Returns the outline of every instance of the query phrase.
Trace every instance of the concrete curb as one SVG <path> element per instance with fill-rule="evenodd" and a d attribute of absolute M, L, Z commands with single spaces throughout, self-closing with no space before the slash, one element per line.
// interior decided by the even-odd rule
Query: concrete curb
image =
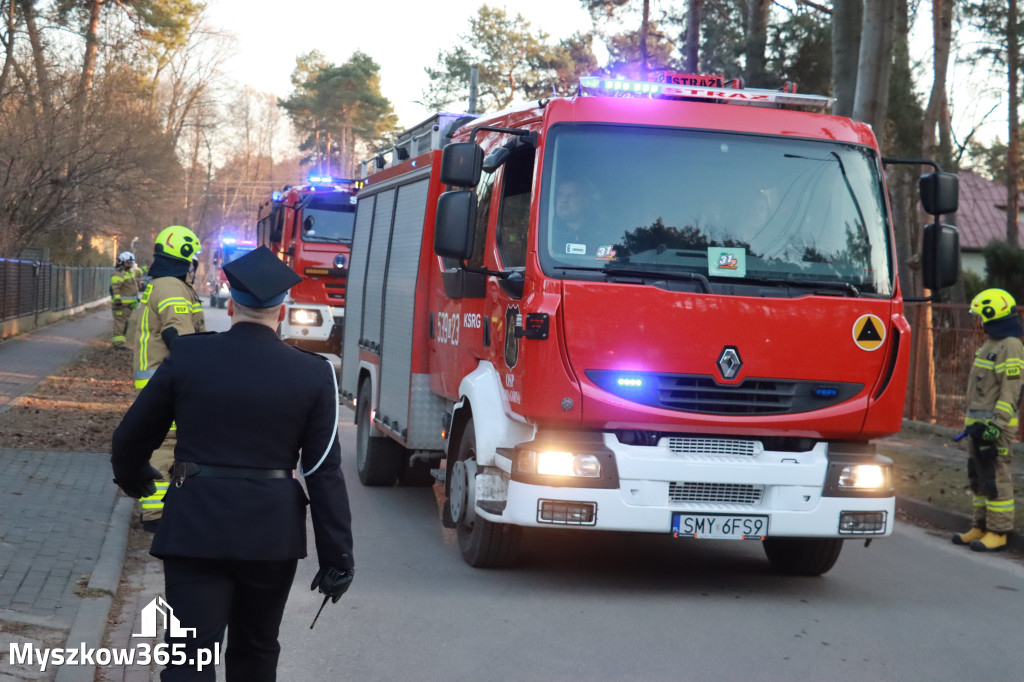
<path fill-rule="evenodd" d="M 135 500 L 122 496 L 114 506 L 97 562 L 87 587 L 104 592 L 102 596 L 95 598 L 84 598 L 79 606 L 64 647 L 94 649 L 101 647 L 108 623 L 108 618 L 121 576 L 127 546 L 130 522 Z M 92 682 L 95 678 L 96 664 L 73 666 L 63 666 L 58 669 L 54 682 Z"/>
<path fill-rule="evenodd" d="M 972 526 L 972 518 L 967 515 L 940 508 L 927 502 L 908 498 L 897 497 L 896 509 L 913 519 L 922 521 L 934 527 L 955 532 L 964 532 Z M 1024 552 L 1024 535 L 1018 532 L 1010 534 L 1008 538 L 1007 549 L 1013 551 Z"/>

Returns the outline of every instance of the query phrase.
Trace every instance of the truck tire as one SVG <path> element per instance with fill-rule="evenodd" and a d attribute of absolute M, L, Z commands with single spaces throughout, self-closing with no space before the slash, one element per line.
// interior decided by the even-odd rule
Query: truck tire
<path fill-rule="evenodd" d="M 460 551 L 465 562 L 471 566 L 478 568 L 500 567 L 508 565 L 514 561 L 522 534 L 522 528 L 507 524 L 498 524 L 467 514 L 468 498 L 473 481 L 463 480 L 460 485 L 454 483 L 451 487 L 452 494 L 460 494 L 460 499 L 455 503 L 455 507 L 461 510 L 455 520 L 455 530 Z M 457 463 L 476 459 L 475 436 L 472 417 L 466 423 L 459 441 L 456 459 Z M 465 471 L 464 467 L 455 466 L 456 470 Z"/>
<path fill-rule="evenodd" d="M 365 381 L 360 388 L 357 403 L 357 441 L 356 464 L 360 480 L 364 486 L 392 486 L 396 481 L 403 463 L 404 448 L 389 437 L 370 437 L 373 427 L 371 420 L 372 395 L 369 381 Z"/>
<path fill-rule="evenodd" d="M 843 543 L 843 539 L 833 538 L 769 538 L 763 541 L 764 550 L 769 561 L 775 571 L 788 575 L 816 576 L 824 574 L 832 568 L 838 559 Z"/>

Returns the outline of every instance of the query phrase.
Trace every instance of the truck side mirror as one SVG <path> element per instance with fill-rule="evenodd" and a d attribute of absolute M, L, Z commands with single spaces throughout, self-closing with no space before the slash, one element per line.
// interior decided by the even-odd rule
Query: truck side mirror
<path fill-rule="evenodd" d="M 938 224 L 930 224 L 924 227 L 922 251 L 922 281 L 925 288 L 935 290 L 951 286 L 956 283 L 959 277 L 960 264 L 959 260 L 960 252 L 958 230 L 953 226 Z"/>
<path fill-rule="evenodd" d="M 462 261 L 469 259 L 473 255 L 477 209 L 477 198 L 475 192 L 467 190 L 445 192 L 439 196 L 435 220 L 434 250 L 437 255 Z"/>
<path fill-rule="evenodd" d="M 475 187 L 479 182 L 482 170 L 484 154 L 482 148 L 474 142 L 449 143 L 443 148 L 441 162 L 440 177 L 442 183 L 459 187 Z"/>
<path fill-rule="evenodd" d="M 936 216 L 947 215 L 957 212 L 958 208 L 959 186 L 958 175 L 951 173 L 938 171 L 921 176 L 919 186 L 922 204 L 928 214 Z"/>

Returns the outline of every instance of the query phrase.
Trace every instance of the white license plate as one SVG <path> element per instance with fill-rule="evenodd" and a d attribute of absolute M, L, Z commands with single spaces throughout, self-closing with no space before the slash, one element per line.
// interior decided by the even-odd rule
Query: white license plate
<path fill-rule="evenodd" d="M 768 516 L 709 514 L 696 514 L 674 513 L 672 523 L 672 531 L 675 536 L 708 539 L 760 539 L 768 535 Z"/>

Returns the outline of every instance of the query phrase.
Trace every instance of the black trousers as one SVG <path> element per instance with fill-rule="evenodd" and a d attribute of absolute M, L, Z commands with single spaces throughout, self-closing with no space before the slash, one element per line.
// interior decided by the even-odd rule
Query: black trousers
<path fill-rule="evenodd" d="M 288 595 L 297 568 L 297 560 L 275 561 L 249 561 L 167 557 L 164 561 L 166 601 L 171 607 L 182 628 L 195 628 L 195 636 L 172 637 L 169 627 L 165 640 L 170 645 L 184 645 L 185 660 L 197 661 L 197 649 L 213 650 L 215 645 L 223 642 L 225 627 L 229 638 L 223 656 L 227 682 L 275 682 L 280 647 L 278 640 L 279 629 Z M 162 682 L 215 680 L 215 668 L 209 665 L 201 671 L 187 664 L 169 665 L 160 673 Z"/>

